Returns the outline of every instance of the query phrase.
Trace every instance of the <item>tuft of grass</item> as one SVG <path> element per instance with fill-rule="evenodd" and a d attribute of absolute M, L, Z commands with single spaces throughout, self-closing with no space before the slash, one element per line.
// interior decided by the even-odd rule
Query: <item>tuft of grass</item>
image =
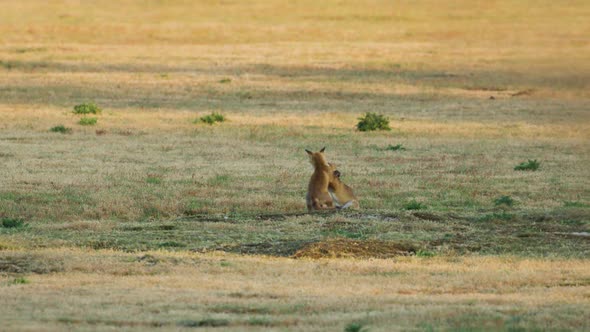
<path fill-rule="evenodd" d="M 162 179 L 160 177 L 154 176 L 149 176 L 146 178 L 146 182 L 149 184 L 153 184 L 155 185 L 160 184 L 162 183 Z"/>
<path fill-rule="evenodd" d="M 204 116 L 199 119 L 200 121 L 201 122 L 206 123 L 211 125 L 217 122 L 223 122 L 226 120 L 224 116 L 223 115 L 219 113 L 214 112 L 212 113 Z"/>
<path fill-rule="evenodd" d="M 366 328 L 364 323 L 360 322 L 354 322 L 347 324 L 344 329 L 344 332 L 365 332 L 369 330 Z"/>
<path fill-rule="evenodd" d="M 70 134 L 72 131 L 72 129 L 64 126 L 65 125 L 59 125 L 51 128 L 50 129 L 51 132 L 66 134 Z"/>
<path fill-rule="evenodd" d="M 537 171 L 540 166 L 540 161 L 539 163 L 536 159 L 532 160 L 529 159 L 527 162 L 523 162 L 518 165 L 514 167 L 514 170 L 521 171 Z"/>
<path fill-rule="evenodd" d="M 218 327 L 227 326 L 230 324 L 229 320 L 225 319 L 204 318 L 206 319 L 196 320 L 183 320 L 178 322 L 177 325 L 185 327 Z"/>
<path fill-rule="evenodd" d="M 24 226 L 24 222 L 22 219 L 12 218 L 2 218 L 0 224 L 3 228 L 20 228 Z"/>
<path fill-rule="evenodd" d="M 514 205 L 514 201 L 510 196 L 506 196 L 504 195 L 494 200 L 494 203 L 496 206 L 505 205 L 510 207 Z"/>
<path fill-rule="evenodd" d="M 99 114 L 103 111 L 95 104 L 93 103 L 85 103 L 74 106 L 73 114 Z"/>
<path fill-rule="evenodd" d="M 404 209 L 407 210 L 420 210 L 425 209 L 428 207 L 422 203 L 415 201 L 417 200 L 412 200 L 404 205 Z"/>
<path fill-rule="evenodd" d="M 358 118 L 359 120 L 356 126 L 359 131 L 391 130 L 389 126 L 389 120 L 384 116 L 376 113 L 368 112 L 362 117 Z"/>
<path fill-rule="evenodd" d="M 80 125 L 87 126 L 95 125 L 96 124 L 98 119 L 95 117 L 82 117 L 79 122 Z"/>
<path fill-rule="evenodd" d="M 399 144 L 395 145 L 387 145 L 389 146 L 384 149 L 387 151 L 405 151 L 406 149 L 402 144 Z"/>
<path fill-rule="evenodd" d="M 27 284 L 31 282 L 27 279 L 23 277 L 17 277 L 11 281 L 11 284 Z"/>
<path fill-rule="evenodd" d="M 220 80 L 219 83 L 230 83 L 231 81 L 231 79 L 229 78 L 224 78 Z"/>

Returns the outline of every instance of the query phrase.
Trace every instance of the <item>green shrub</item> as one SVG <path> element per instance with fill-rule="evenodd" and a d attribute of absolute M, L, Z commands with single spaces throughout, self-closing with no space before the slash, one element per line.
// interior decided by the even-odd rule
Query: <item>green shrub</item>
<path fill-rule="evenodd" d="M 74 106 L 73 114 L 99 114 L 103 111 L 95 104 L 93 103 L 85 103 Z"/>
<path fill-rule="evenodd" d="M 219 113 L 214 112 L 209 115 L 204 116 L 200 118 L 200 121 L 206 123 L 213 125 L 215 122 L 223 122 L 226 120 L 224 116 L 223 115 Z"/>
<path fill-rule="evenodd" d="M 11 283 L 14 284 L 28 284 L 30 281 L 27 279 L 23 277 L 18 277 L 14 279 L 13 279 Z"/>
<path fill-rule="evenodd" d="M 389 120 L 385 116 L 374 113 L 368 112 L 362 117 L 358 118 L 359 121 L 356 127 L 360 131 L 388 130 L 392 130 L 389 126 Z"/>
<path fill-rule="evenodd" d="M 60 133 L 64 134 L 68 134 L 72 132 L 72 129 L 64 126 L 65 125 L 60 125 L 50 128 L 51 133 L 52 132 Z"/>
<path fill-rule="evenodd" d="M 12 218 L 1 218 L 1 222 L 0 225 L 5 228 L 20 228 L 24 226 L 24 222 L 22 219 Z"/>
<path fill-rule="evenodd" d="M 399 144 L 395 145 L 387 145 L 389 146 L 384 149 L 387 151 L 405 151 L 406 149 L 402 144 Z"/>
<path fill-rule="evenodd" d="M 80 125 L 89 126 L 94 125 L 96 124 L 98 119 L 95 117 L 82 117 L 79 122 Z"/>
<path fill-rule="evenodd" d="M 504 205 L 512 207 L 514 203 L 514 200 L 509 196 L 502 196 L 494 200 L 495 205 L 497 206 Z"/>
<path fill-rule="evenodd" d="M 415 200 L 412 200 L 404 205 L 404 209 L 409 210 L 419 210 L 428 208 L 425 205 Z"/>
<path fill-rule="evenodd" d="M 539 163 L 536 159 L 534 160 L 530 160 L 530 158 L 527 162 L 523 162 L 518 165 L 514 167 L 514 170 L 521 171 L 529 171 L 527 170 L 536 171 L 540 166 L 540 161 Z"/>
<path fill-rule="evenodd" d="M 362 332 L 367 331 L 367 328 L 363 326 L 365 325 L 365 324 L 361 322 L 353 322 L 348 324 L 347 324 L 344 329 L 344 332 Z"/>

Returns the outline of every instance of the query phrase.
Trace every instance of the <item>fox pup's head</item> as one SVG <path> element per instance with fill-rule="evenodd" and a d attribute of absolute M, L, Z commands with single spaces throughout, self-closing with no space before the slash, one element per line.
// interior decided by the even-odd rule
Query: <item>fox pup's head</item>
<path fill-rule="evenodd" d="M 331 174 L 334 179 L 339 179 L 341 175 L 341 173 L 338 169 L 337 171 L 337 165 L 333 163 L 329 163 L 330 170 Z"/>
<path fill-rule="evenodd" d="M 324 155 L 325 147 L 318 152 L 313 152 L 309 150 L 305 150 L 309 156 L 310 157 L 310 161 L 314 168 L 323 167 L 330 167 Z"/>

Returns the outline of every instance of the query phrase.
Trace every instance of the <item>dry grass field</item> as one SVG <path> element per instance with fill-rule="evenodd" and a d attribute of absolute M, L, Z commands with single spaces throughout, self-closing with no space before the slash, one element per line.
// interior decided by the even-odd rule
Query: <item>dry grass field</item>
<path fill-rule="evenodd" d="M 370 331 L 411 330 L 590 330 L 590 245 L 590 181 L 590 4 L 586 1 L 335 1 L 0 1 L 0 308 L 0 330 L 131 330 L 164 329 Z M 359 197 L 362 210 L 307 215 L 304 198 L 311 169 L 304 150 L 323 147 Z M 388 116 L 392 131 L 356 132 L 357 119 L 368 111 Z M 103 109 L 94 126 L 82 126 L 73 106 L 93 102 Z M 514 171 L 516 164 L 535 159 L 541 163 L 538 171 Z M 228 120 L 210 126 L 198 120 L 214 111 Z M 60 124 L 72 130 L 64 134 L 49 131 Z M 501 204 L 503 195 L 512 198 L 512 204 Z"/>

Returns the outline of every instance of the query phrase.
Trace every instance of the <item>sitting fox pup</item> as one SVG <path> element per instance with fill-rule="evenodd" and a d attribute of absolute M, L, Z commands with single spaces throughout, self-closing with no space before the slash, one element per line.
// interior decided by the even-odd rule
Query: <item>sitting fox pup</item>
<path fill-rule="evenodd" d="M 306 151 L 310 158 L 310 161 L 314 168 L 314 172 L 311 177 L 309 182 L 307 195 L 306 196 L 306 203 L 308 211 L 334 209 L 333 201 L 328 189 L 333 173 L 327 161 L 326 161 L 324 153 L 325 147 L 318 152 L 312 152 L 306 149 Z"/>
<path fill-rule="evenodd" d="M 336 164 L 330 163 L 331 174 L 331 178 L 328 189 L 333 199 L 339 207 L 341 209 L 345 209 L 351 207 L 355 209 L 359 209 L 360 205 L 357 198 L 354 194 L 352 188 L 345 184 L 340 180 L 341 172 L 338 170 Z"/>

